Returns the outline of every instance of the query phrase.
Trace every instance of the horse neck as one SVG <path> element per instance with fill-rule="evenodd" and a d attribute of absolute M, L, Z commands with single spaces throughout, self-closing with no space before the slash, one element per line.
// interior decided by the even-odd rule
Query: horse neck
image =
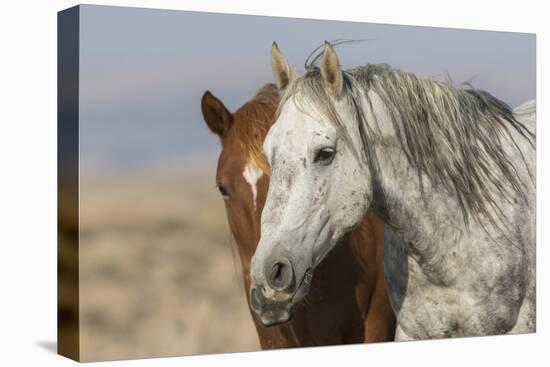
<path fill-rule="evenodd" d="M 450 196 L 434 191 L 428 178 L 424 176 L 422 189 L 419 181 L 416 170 L 411 167 L 402 151 L 396 146 L 391 145 L 376 149 L 380 168 L 373 179 L 376 183 L 374 187 L 372 208 L 374 212 L 380 215 L 387 223 L 393 227 L 403 240 L 416 247 L 418 251 L 436 251 L 431 245 L 441 245 L 443 241 L 438 240 L 449 236 L 453 236 L 456 228 L 464 225 L 459 206 Z"/>
<path fill-rule="evenodd" d="M 373 175 L 373 210 L 386 219 L 387 223 L 393 226 L 402 239 L 414 246 L 420 252 L 424 251 L 433 254 L 439 249 L 445 250 L 445 246 L 450 247 L 471 233 L 476 233 L 480 236 L 488 235 L 493 238 L 503 235 L 499 229 L 483 222 L 483 226 L 470 216 L 467 224 L 460 206 L 455 196 L 436 186 L 426 174 L 419 175 L 418 170 L 409 161 L 397 137 L 388 114 L 377 95 L 369 95 L 370 100 L 374 102 L 371 110 L 364 111 L 368 121 L 378 121 L 381 134 L 371 142 L 374 148 L 374 157 L 378 168 Z M 519 141 L 521 153 L 517 150 L 511 157 L 517 161 L 524 158 L 529 166 L 534 160 L 534 151 L 527 141 L 513 132 L 512 139 Z M 512 219 L 519 204 L 512 204 L 504 202 L 500 209 Z M 524 164 L 517 164 L 518 174 L 528 180 L 529 173 Z M 511 140 L 504 143 L 509 152 L 514 150 Z M 509 201 L 520 203 L 521 199 L 517 197 Z"/>
<path fill-rule="evenodd" d="M 459 205 L 451 196 L 434 189 L 429 178 L 425 175 L 419 180 L 418 171 L 409 162 L 403 149 L 399 142 L 389 116 L 383 104 L 376 94 L 369 92 L 369 99 L 372 103 L 364 103 L 368 110 L 364 111 L 368 121 L 377 121 L 378 125 L 372 129 L 379 129 L 380 135 L 369 142 L 373 148 L 374 165 L 370 161 L 368 169 L 372 171 L 373 189 L 373 201 L 371 205 L 372 210 L 385 220 L 387 224 L 391 225 L 403 240 L 411 245 L 417 247 L 417 251 L 434 253 L 438 247 L 448 242 L 442 240 L 455 235 L 457 227 L 463 226 L 464 222 Z"/>

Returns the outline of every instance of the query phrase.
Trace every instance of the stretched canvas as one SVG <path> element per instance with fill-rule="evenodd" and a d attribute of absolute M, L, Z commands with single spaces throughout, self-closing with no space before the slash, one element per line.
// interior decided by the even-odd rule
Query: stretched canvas
<path fill-rule="evenodd" d="M 535 237 L 535 34 L 516 33 L 86 5 L 80 5 L 58 13 L 58 353 L 79 362 L 242 351 L 536 332 Z"/>

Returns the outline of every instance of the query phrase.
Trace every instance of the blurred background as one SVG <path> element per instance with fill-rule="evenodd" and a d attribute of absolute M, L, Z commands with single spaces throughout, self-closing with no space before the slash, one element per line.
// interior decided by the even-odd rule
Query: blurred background
<path fill-rule="evenodd" d="M 271 80 L 269 53 L 273 40 L 299 72 L 308 54 L 326 39 L 364 39 L 368 41 L 339 46 L 338 53 L 344 68 L 371 63 L 386 63 L 421 76 L 452 80 L 457 83 L 466 81 L 493 94 L 513 107 L 535 96 L 535 35 L 525 34 L 266 17 L 83 5 L 80 9 L 80 131 L 80 327 L 81 359 L 96 360 L 258 350 L 259 345 L 245 299 L 238 260 L 226 221 L 223 203 L 215 187 L 216 160 L 220 150 L 218 139 L 208 131 L 200 113 L 200 97 L 208 89 L 233 110 L 249 99 L 260 86 Z"/>

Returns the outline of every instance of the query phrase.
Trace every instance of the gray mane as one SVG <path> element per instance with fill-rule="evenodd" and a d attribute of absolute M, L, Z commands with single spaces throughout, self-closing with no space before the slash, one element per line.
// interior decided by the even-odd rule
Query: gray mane
<path fill-rule="evenodd" d="M 377 161 L 370 140 L 378 136 L 380 129 L 377 121 L 367 121 L 362 104 L 364 92 L 372 90 L 381 98 L 389 113 L 401 147 L 411 165 L 417 169 L 421 189 L 423 188 L 422 173 L 426 174 L 432 182 L 456 197 L 467 223 L 471 214 L 477 220 L 483 217 L 494 223 L 493 213 L 502 214 L 498 206 L 499 198 L 512 198 L 514 193 L 524 198 L 524 186 L 511 157 L 502 146 L 503 140 L 512 139 L 512 131 L 517 132 L 534 147 L 534 135 L 516 119 L 510 107 L 487 92 L 474 88 L 467 84 L 456 86 L 449 83 L 419 78 L 412 74 L 382 64 L 365 66 L 344 71 L 344 83 L 343 96 L 355 112 L 364 154 L 371 169 L 377 170 Z M 279 106 L 279 110 L 291 96 L 299 108 L 306 103 L 335 125 L 349 143 L 350 137 L 331 99 L 325 91 L 319 69 L 315 64 L 319 58 L 317 54 L 310 63 L 306 63 L 306 73 L 287 88 Z M 371 103 L 367 96 L 367 103 Z"/>

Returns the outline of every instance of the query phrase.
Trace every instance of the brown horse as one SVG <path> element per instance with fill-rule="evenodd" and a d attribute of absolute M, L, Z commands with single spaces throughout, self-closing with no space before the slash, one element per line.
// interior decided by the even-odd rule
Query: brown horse
<path fill-rule="evenodd" d="M 293 319 L 286 323 L 265 328 L 252 314 L 262 349 L 386 341 L 393 340 L 395 331 L 395 318 L 387 296 L 382 269 L 383 223 L 372 214 L 367 214 L 360 226 L 353 231 L 329 254 L 316 271 L 312 280 L 310 294 L 294 311 Z M 216 182 L 225 203 L 229 225 L 238 246 L 247 298 L 250 287 L 250 263 L 260 237 L 260 218 L 269 185 L 269 167 L 262 151 L 262 145 L 277 108 L 279 96 L 277 87 L 271 83 L 261 88 L 253 98 L 234 113 L 229 112 L 222 102 L 209 92 L 203 95 L 201 105 L 203 116 L 210 130 L 219 136 L 222 148 L 217 167 Z"/>

